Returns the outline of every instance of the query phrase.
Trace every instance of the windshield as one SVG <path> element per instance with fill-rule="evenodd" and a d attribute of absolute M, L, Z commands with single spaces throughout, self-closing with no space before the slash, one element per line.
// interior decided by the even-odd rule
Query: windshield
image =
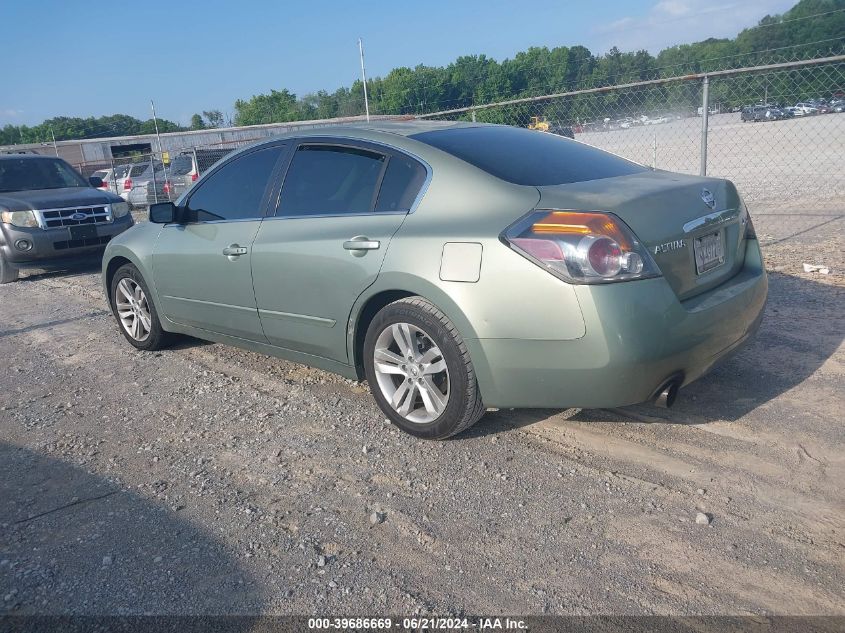
<path fill-rule="evenodd" d="M 444 151 L 506 181 L 521 185 L 541 186 L 579 182 L 639 173 L 647 170 L 642 166 L 591 146 L 561 137 L 556 134 L 506 126 L 480 126 L 446 129 L 415 134 L 410 137 Z"/>
<path fill-rule="evenodd" d="M 193 162 L 191 157 L 187 155 L 178 155 L 173 160 L 168 170 L 172 176 L 181 176 L 189 174 L 193 168 Z"/>
<path fill-rule="evenodd" d="M 87 188 L 91 185 L 85 180 L 66 163 L 59 159 L 5 158 L 0 161 L 0 193 L 21 191 L 65 188 L 72 187 Z"/>

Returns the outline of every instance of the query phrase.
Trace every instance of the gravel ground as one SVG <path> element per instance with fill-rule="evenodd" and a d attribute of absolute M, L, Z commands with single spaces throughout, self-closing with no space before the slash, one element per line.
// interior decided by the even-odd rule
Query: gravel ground
<path fill-rule="evenodd" d="M 845 614 L 845 439 L 841 419 L 845 389 L 845 284 L 840 269 L 826 276 L 801 273 L 800 256 L 815 232 L 776 242 L 767 250 L 771 288 L 765 321 L 757 341 L 710 375 L 685 389 L 671 411 L 642 406 L 616 410 L 532 410 L 491 412 L 466 434 L 446 442 L 422 442 L 387 425 L 364 385 L 265 356 L 189 339 L 161 353 L 136 352 L 123 339 L 101 296 L 96 270 L 34 275 L 0 289 L 0 614 L 325 613 L 410 615 L 415 613 L 626 614 Z M 822 251 L 842 259 L 841 231 Z"/>

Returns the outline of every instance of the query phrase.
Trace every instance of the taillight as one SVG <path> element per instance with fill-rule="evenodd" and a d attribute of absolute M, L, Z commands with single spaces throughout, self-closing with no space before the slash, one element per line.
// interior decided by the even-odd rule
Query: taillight
<path fill-rule="evenodd" d="M 193 182 L 197 181 L 199 176 L 197 172 L 191 174 L 191 181 Z"/>
<path fill-rule="evenodd" d="M 745 230 L 745 239 L 757 239 L 756 232 L 749 212 L 747 208 L 743 203 L 744 212 Z"/>
<path fill-rule="evenodd" d="M 133 185 L 132 182 L 131 178 L 126 178 L 124 181 L 123 187 L 124 191 L 129 191 L 131 190 Z"/>
<path fill-rule="evenodd" d="M 103 189 L 107 189 L 109 188 L 109 184 L 108 181 L 103 181 L 101 187 L 99 187 Z"/>
<path fill-rule="evenodd" d="M 631 230 L 615 215 L 606 212 L 541 210 L 533 212 L 518 221 L 502 234 L 502 240 L 516 251 L 565 281 L 576 283 L 603 283 L 660 276 L 659 270 L 647 251 L 639 242 Z"/>

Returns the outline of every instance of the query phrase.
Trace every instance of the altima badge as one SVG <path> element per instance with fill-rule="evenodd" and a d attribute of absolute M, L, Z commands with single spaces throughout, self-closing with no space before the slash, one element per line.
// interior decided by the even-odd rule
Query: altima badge
<path fill-rule="evenodd" d="M 705 204 L 712 209 L 714 209 L 716 205 L 715 197 L 707 188 L 701 190 L 701 197 Z"/>
<path fill-rule="evenodd" d="M 654 251 L 654 255 L 671 252 L 682 249 L 686 248 L 686 243 L 684 239 L 680 239 L 665 243 L 655 246 Z"/>

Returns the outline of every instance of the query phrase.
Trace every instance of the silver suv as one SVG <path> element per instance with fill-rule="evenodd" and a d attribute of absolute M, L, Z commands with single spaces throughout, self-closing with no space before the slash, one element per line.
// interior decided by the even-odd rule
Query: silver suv
<path fill-rule="evenodd" d="M 61 159 L 30 154 L 0 155 L 0 284 L 16 280 L 20 268 L 49 268 L 62 267 L 83 256 L 99 254 L 111 238 L 131 227 L 133 223 L 128 204 L 115 194 L 98 189 L 103 183 L 97 176 L 86 180 L 67 163 Z"/>

